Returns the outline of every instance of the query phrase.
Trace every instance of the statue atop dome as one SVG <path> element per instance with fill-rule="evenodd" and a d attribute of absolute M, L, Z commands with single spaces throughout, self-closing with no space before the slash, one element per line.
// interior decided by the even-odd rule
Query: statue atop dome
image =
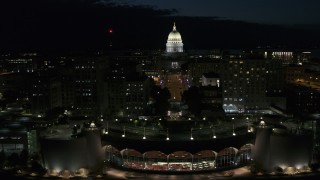
<path fill-rule="evenodd" d="M 169 33 L 166 45 L 166 52 L 169 53 L 182 53 L 183 51 L 183 45 L 181 36 L 179 32 L 177 31 L 175 22 L 174 21 L 173 30 Z"/>

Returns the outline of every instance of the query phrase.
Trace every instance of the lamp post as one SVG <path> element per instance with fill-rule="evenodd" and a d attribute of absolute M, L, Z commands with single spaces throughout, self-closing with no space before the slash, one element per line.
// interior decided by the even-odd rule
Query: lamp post
<path fill-rule="evenodd" d="M 233 129 L 232 127 L 233 132 L 232 135 L 235 136 L 236 136 L 236 133 L 234 131 L 234 123 L 233 125 Z"/>
<path fill-rule="evenodd" d="M 144 129 L 144 134 L 143 139 L 145 140 L 146 139 L 145 132 L 145 126 Z"/>
<path fill-rule="evenodd" d="M 213 139 L 216 139 L 215 129 L 213 127 L 212 131 L 213 135 Z"/>
<path fill-rule="evenodd" d="M 251 131 L 249 123 L 249 120 L 247 120 L 247 130 L 249 134 Z"/>
<path fill-rule="evenodd" d="M 170 140 L 168 131 L 168 127 L 167 130 L 167 135 L 166 140 L 169 141 Z"/>
<path fill-rule="evenodd" d="M 192 127 L 190 131 L 191 135 L 190 140 L 194 140 L 192 133 L 193 129 Z"/>
<path fill-rule="evenodd" d="M 123 132 L 122 136 L 124 139 L 125 135 L 125 125 L 123 128 Z"/>
<path fill-rule="evenodd" d="M 106 126 L 106 130 L 105 134 L 108 134 L 108 121 L 105 123 L 107 123 Z"/>

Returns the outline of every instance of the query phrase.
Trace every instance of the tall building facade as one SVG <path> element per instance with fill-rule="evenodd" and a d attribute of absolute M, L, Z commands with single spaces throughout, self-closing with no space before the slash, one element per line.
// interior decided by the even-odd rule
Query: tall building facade
<path fill-rule="evenodd" d="M 152 76 L 155 78 L 152 74 L 149 74 L 149 79 L 146 73 L 148 69 L 146 60 L 147 62 L 150 59 L 146 56 L 135 56 L 137 55 L 129 56 L 117 55 L 110 58 L 110 71 L 106 74 L 104 96 L 105 100 L 105 110 L 103 114 L 110 117 L 122 118 L 123 117 L 136 117 L 144 114 L 149 98 L 149 93 L 151 84 L 151 80 Z"/>
<path fill-rule="evenodd" d="M 104 85 L 103 80 L 106 69 L 107 63 L 106 57 L 101 57 L 85 57 L 84 58 L 76 57 L 73 65 L 73 69 L 72 78 L 74 81 L 72 86 L 73 94 L 71 98 L 74 98 L 74 104 L 73 113 L 80 116 L 97 117 L 101 115 L 103 100 L 104 89 Z M 69 81 L 65 81 L 66 84 Z"/>
<path fill-rule="evenodd" d="M 226 112 L 247 112 L 253 110 L 259 110 L 267 108 L 266 99 L 266 68 L 265 70 L 266 63 L 266 59 L 246 58 L 242 58 L 233 58 L 225 59 L 222 64 L 222 69 L 225 69 L 221 73 L 222 77 L 223 101 L 223 107 Z"/>

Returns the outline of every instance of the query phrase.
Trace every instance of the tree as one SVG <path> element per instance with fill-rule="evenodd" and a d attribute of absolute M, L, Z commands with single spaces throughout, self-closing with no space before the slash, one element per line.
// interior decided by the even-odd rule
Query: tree
<path fill-rule="evenodd" d="M 7 103 L 11 103 L 16 101 L 16 100 L 19 96 L 19 94 L 17 90 L 8 90 L 4 92 L 3 93 L 3 99 L 5 99 Z"/>
<path fill-rule="evenodd" d="M 6 157 L 3 149 L 0 153 L 0 168 L 2 168 L 6 160 Z"/>
<path fill-rule="evenodd" d="M 31 164 L 31 170 L 34 172 L 38 172 L 36 173 L 42 174 L 46 172 L 46 169 L 42 167 L 42 166 L 39 162 L 35 161 L 32 161 Z"/>
<path fill-rule="evenodd" d="M 182 101 L 183 101 L 188 105 L 190 112 L 191 112 L 196 115 L 200 115 L 201 107 L 201 95 L 198 87 L 193 86 L 187 90 L 183 92 L 182 97 Z"/>
<path fill-rule="evenodd" d="M 17 153 L 13 153 L 8 157 L 8 161 L 9 165 L 14 167 L 18 165 L 19 159 L 19 155 Z"/>
<path fill-rule="evenodd" d="M 277 174 L 283 174 L 283 169 L 281 167 L 277 166 L 278 167 L 274 167 L 274 172 Z"/>
<path fill-rule="evenodd" d="M 20 154 L 19 161 L 19 165 L 24 166 L 26 166 L 28 161 L 29 155 L 28 151 L 25 149 L 23 149 Z"/>
<path fill-rule="evenodd" d="M 31 160 L 32 161 L 40 161 L 40 156 L 37 152 L 33 152 L 35 153 L 32 153 L 31 158 L 30 156 Z"/>
<path fill-rule="evenodd" d="M 40 160 L 40 155 L 36 152 L 32 153 L 32 154 L 30 158 L 31 162 L 31 170 L 34 172 L 36 172 L 40 174 L 44 174 L 46 171 L 46 169 L 41 165 Z"/>
<path fill-rule="evenodd" d="M 54 108 L 53 108 L 47 111 L 46 114 L 47 119 L 52 120 L 57 118 L 64 113 L 64 109 L 66 108 L 60 107 L 56 107 Z"/>
<path fill-rule="evenodd" d="M 165 115 L 167 111 L 169 108 L 169 102 L 168 100 L 170 99 L 171 95 L 167 87 L 163 88 L 162 88 L 159 86 L 153 86 L 151 92 L 151 96 L 154 100 L 155 115 Z"/>
<path fill-rule="evenodd" d="M 250 165 L 250 171 L 252 174 L 256 174 L 260 172 L 261 173 L 266 171 L 263 169 L 262 164 L 256 161 L 252 161 Z"/>

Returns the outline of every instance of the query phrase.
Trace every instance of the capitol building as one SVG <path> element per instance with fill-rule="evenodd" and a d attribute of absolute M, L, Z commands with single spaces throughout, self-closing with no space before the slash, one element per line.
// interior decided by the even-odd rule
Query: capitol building
<path fill-rule="evenodd" d="M 179 53 L 183 52 L 183 45 L 181 36 L 179 32 L 177 31 L 175 23 L 174 22 L 173 30 L 169 33 L 166 45 L 166 53 Z"/>

